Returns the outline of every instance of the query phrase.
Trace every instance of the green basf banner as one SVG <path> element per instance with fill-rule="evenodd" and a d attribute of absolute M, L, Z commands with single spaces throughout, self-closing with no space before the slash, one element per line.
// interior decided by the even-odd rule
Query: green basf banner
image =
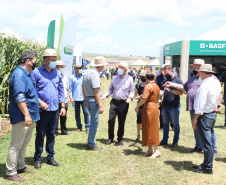
<path fill-rule="evenodd" d="M 164 45 L 164 56 L 165 56 L 180 55 L 181 53 L 181 41 L 177 41 L 179 42 L 176 42 Z"/>
<path fill-rule="evenodd" d="M 226 41 L 204 41 L 200 40 L 196 41 L 192 40 L 190 42 L 190 47 L 189 54 L 192 55 L 226 55 Z"/>

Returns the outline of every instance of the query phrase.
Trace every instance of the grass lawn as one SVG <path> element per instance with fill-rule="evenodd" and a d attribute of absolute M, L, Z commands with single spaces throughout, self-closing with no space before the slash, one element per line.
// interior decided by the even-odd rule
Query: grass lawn
<path fill-rule="evenodd" d="M 154 160 L 142 156 L 147 149 L 146 147 L 142 147 L 140 143 L 135 143 L 136 135 L 136 114 L 134 111 L 136 104 L 136 100 L 131 103 L 127 117 L 125 127 L 124 146 L 117 146 L 116 143 L 109 146 L 105 144 L 107 137 L 109 108 L 110 98 L 103 101 L 105 112 L 100 116 L 100 120 L 96 138 L 98 146 L 102 146 L 104 150 L 98 151 L 86 151 L 87 135 L 84 130 L 79 133 L 75 132 L 76 127 L 74 113 L 71 105 L 69 108 L 67 126 L 71 135 L 68 136 L 60 135 L 56 137 L 55 146 L 55 159 L 62 165 L 59 167 L 54 167 L 46 164 L 46 154 L 44 150 L 43 155 L 44 158 L 41 169 L 35 170 L 35 174 L 21 174 L 25 181 L 19 184 L 47 184 L 45 185 L 54 184 L 168 184 L 226 184 L 226 163 L 225 136 L 226 131 L 221 128 L 224 122 L 224 114 L 218 116 L 215 128 L 217 135 L 217 141 L 219 156 L 214 159 L 214 175 L 207 175 L 192 173 L 192 164 L 200 164 L 203 160 L 203 154 L 190 154 L 189 151 L 194 147 L 195 143 L 191 125 L 189 112 L 185 112 L 185 96 L 181 96 L 181 102 L 182 106 L 181 110 L 180 119 L 181 131 L 180 135 L 179 146 L 175 148 L 171 148 L 167 146 L 159 147 L 163 156 Z M 5 138 L 0 140 L 0 184 L 16 184 L 16 183 L 4 180 L 5 172 L 5 163 L 10 142 L 10 133 L 8 133 Z M 27 148 L 26 159 L 27 167 L 33 169 L 33 161 L 35 134 Z M 102 92 L 106 92 L 111 82 L 101 78 L 102 82 Z M 173 139 L 173 131 L 170 131 L 169 143 L 171 144 Z M 160 132 L 160 139 L 162 139 L 162 132 Z"/>

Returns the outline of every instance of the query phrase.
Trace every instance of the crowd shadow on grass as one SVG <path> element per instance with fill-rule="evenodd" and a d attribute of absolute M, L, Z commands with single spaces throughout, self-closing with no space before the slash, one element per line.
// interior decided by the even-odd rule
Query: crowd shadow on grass
<path fill-rule="evenodd" d="M 95 140 L 103 144 L 106 144 L 107 139 L 100 138 Z"/>
<path fill-rule="evenodd" d="M 87 144 L 85 143 L 68 143 L 67 145 L 72 148 L 76 148 L 80 150 L 87 150 Z"/>
<path fill-rule="evenodd" d="M 34 165 L 34 157 L 25 157 L 25 163 L 28 165 Z M 43 162 L 45 159 L 42 160 L 42 161 Z"/>
<path fill-rule="evenodd" d="M 226 158 L 220 158 L 218 157 L 214 159 L 217 161 L 218 161 L 226 163 Z"/>
<path fill-rule="evenodd" d="M 173 170 L 180 171 L 186 170 L 188 171 L 192 171 L 195 169 L 192 169 L 192 165 L 195 165 L 190 161 L 178 161 L 180 162 L 176 161 L 165 161 L 164 163 L 168 165 L 170 165 L 175 169 Z"/>
<path fill-rule="evenodd" d="M 67 128 L 67 131 L 76 131 L 77 128 Z"/>
<path fill-rule="evenodd" d="M 163 148 L 168 149 L 172 150 L 170 151 L 175 151 L 181 153 L 190 153 L 190 150 L 193 148 L 189 148 L 182 146 L 180 146 L 180 145 L 176 147 L 170 147 L 170 145 L 163 145 Z"/>
<path fill-rule="evenodd" d="M 134 144 L 130 144 L 129 147 L 136 147 L 136 149 L 132 150 L 134 149 L 124 149 L 123 152 L 125 155 L 142 155 L 143 153 L 142 148 L 139 146 L 137 146 L 137 143 L 132 143 Z"/>
<path fill-rule="evenodd" d="M 5 164 L 0 164 L 0 178 L 3 177 L 4 178 L 6 174 L 6 164 L 4 163 Z"/>

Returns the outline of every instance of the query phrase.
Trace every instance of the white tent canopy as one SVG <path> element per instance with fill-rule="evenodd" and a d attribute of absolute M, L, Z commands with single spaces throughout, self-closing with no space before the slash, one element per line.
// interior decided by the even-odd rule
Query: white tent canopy
<path fill-rule="evenodd" d="M 160 65 L 160 61 L 156 59 L 154 60 L 147 65 L 155 66 L 159 66 Z"/>
<path fill-rule="evenodd" d="M 144 62 L 144 61 L 140 59 L 136 61 L 133 65 L 134 66 L 146 66 L 148 64 Z"/>
<path fill-rule="evenodd" d="M 193 40 L 219 40 L 223 41 L 221 40 L 226 40 L 226 33 L 225 35 L 226 29 L 226 25 L 224 25 L 211 31 Z"/>

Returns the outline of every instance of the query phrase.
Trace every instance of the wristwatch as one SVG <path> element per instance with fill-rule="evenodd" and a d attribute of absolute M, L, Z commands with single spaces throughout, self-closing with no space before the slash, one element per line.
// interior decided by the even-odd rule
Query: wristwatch
<path fill-rule="evenodd" d="M 222 106 L 220 105 L 216 106 L 219 108 Z"/>

